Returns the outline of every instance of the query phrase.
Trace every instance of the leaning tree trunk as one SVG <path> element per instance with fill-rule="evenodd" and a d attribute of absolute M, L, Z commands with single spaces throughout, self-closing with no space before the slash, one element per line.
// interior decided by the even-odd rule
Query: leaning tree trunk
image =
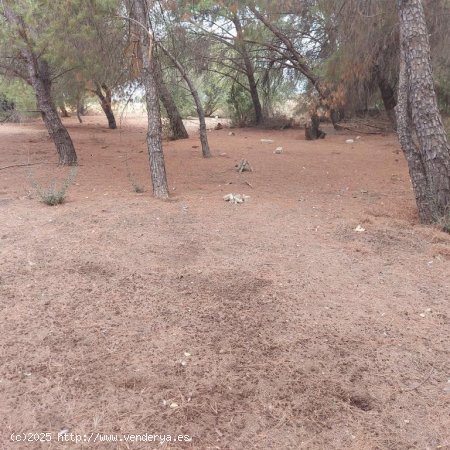
<path fill-rule="evenodd" d="M 153 35 L 151 31 L 147 31 L 149 25 L 148 20 L 148 12 L 147 8 L 148 4 L 146 0 L 136 0 L 134 13 L 137 21 L 141 25 L 137 28 L 141 48 L 142 58 L 142 79 L 145 89 L 148 123 L 147 142 L 150 164 L 150 169 L 154 196 L 166 200 L 169 196 L 162 143 L 162 137 L 161 120 L 159 100 L 157 86 L 155 78 L 155 61 L 153 57 Z"/>
<path fill-rule="evenodd" d="M 55 145 L 59 156 L 59 163 L 63 165 L 76 165 L 77 161 L 77 157 L 73 143 L 67 130 L 62 123 L 52 98 L 51 93 L 51 80 L 48 63 L 42 59 L 38 61 L 36 57 L 30 50 L 23 52 L 26 56 L 30 79 L 35 95 L 38 107 L 49 134 Z"/>
<path fill-rule="evenodd" d="M 193 83 L 187 74 L 183 67 L 175 57 L 159 42 L 159 46 L 163 52 L 167 55 L 177 68 L 188 86 L 195 103 L 198 117 L 199 119 L 199 130 L 200 140 L 202 147 L 202 155 L 206 158 L 211 157 L 211 153 L 209 147 L 207 136 L 207 131 L 204 110 L 197 91 Z"/>
<path fill-rule="evenodd" d="M 244 35 L 241 23 L 238 16 L 234 15 L 232 19 L 235 26 L 236 32 L 237 37 L 238 49 L 243 59 L 244 64 L 245 68 L 245 72 L 248 80 L 250 92 L 255 113 L 255 121 L 258 126 L 263 120 L 263 114 L 258 92 L 257 85 L 254 74 L 254 69 L 253 64 L 248 53 L 244 40 Z"/>
<path fill-rule="evenodd" d="M 99 85 L 101 84 L 96 83 L 96 90 L 94 91 L 98 98 L 99 98 L 102 109 L 104 112 L 108 121 L 108 125 L 110 129 L 117 129 L 116 120 L 111 106 L 112 104 L 112 100 L 111 91 L 106 84 Z"/>
<path fill-rule="evenodd" d="M 169 121 L 172 135 L 172 139 L 176 140 L 181 139 L 185 139 L 189 137 L 178 109 L 169 90 L 165 84 L 163 78 L 161 68 L 158 62 L 156 62 L 155 67 L 155 80 L 157 84 L 160 97 L 168 116 Z"/>
<path fill-rule="evenodd" d="M 49 134 L 55 145 L 59 156 L 59 163 L 65 165 L 75 165 L 77 162 L 77 157 L 74 146 L 69 134 L 63 125 L 59 116 L 51 95 L 51 78 L 48 64 L 44 59 L 40 58 L 36 55 L 34 47 L 29 37 L 27 28 L 22 18 L 16 14 L 14 10 L 9 7 L 7 3 L 2 3 L 3 15 L 6 20 L 17 27 L 20 36 L 25 46 L 21 53 L 22 58 L 26 62 L 29 78 L 27 81 L 31 84 L 36 98 L 37 106 L 40 112 Z"/>
<path fill-rule="evenodd" d="M 436 221 L 449 214 L 450 206 L 450 148 L 447 137 L 438 108 L 432 74 L 428 33 L 421 0 L 397 0 L 399 9 L 401 49 L 401 62 L 403 66 L 403 92 L 398 93 L 406 96 L 407 100 L 402 98 L 401 104 L 397 111 L 397 120 L 399 124 L 399 138 L 410 167 L 414 166 L 412 179 L 421 220 L 427 223 Z M 422 162 L 423 170 L 420 166 L 419 158 Z"/>

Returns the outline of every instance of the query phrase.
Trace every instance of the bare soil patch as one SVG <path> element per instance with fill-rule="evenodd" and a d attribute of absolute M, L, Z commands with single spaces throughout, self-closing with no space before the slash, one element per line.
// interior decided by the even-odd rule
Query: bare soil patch
<path fill-rule="evenodd" d="M 192 435 L 192 442 L 172 444 L 82 443 L 78 448 L 307 449 L 440 449 L 449 447 L 450 359 L 450 236 L 433 227 L 419 226 L 406 165 L 394 135 L 361 137 L 352 144 L 344 143 L 352 135 L 329 132 L 325 140 L 307 142 L 299 130 L 234 129 L 231 137 L 227 128 L 209 133 L 214 158 L 203 160 L 197 136 L 164 145 L 172 198 L 167 203 L 152 199 L 145 142 L 145 121 L 125 120 L 120 130 L 106 130 L 102 117 L 93 117 L 80 126 L 73 118 L 66 120 L 79 155 L 80 171 L 64 205 L 49 207 L 40 203 L 30 187 L 29 174 L 44 184 L 53 176 L 63 178 L 68 170 L 55 167 L 55 151 L 40 123 L 0 127 L 0 167 L 30 162 L 43 164 L 0 170 L 0 306 L 2 311 L 0 353 L 0 449 L 75 448 L 70 443 L 10 443 L 10 433 L 33 432 L 114 433 Z M 249 194 L 250 200 L 236 206 L 222 200 L 227 193 Z M 248 160 L 254 171 L 238 173 L 235 166 L 242 159 Z M 133 179 L 147 189 L 142 195 L 132 191 Z M 282 154 L 274 154 L 275 147 L 283 147 Z M 354 232 L 358 224 L 366 231 Z"/>

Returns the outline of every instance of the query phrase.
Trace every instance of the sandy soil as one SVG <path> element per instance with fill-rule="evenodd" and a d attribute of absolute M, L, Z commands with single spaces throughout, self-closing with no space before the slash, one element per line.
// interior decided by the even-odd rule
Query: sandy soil
<path fill-rule="evenodd" d="M 0 170 L 0 303 L 2 312 L 0 351 L 0 449 L 64 448 L 305 449 L 444 449 L 450 446 L 450 312 L 450 236 L 435 228 L 418 225 L 407 169 L 395 136 L 365 136 L 351 145 L 344 140 L 355 136 L 330 134 L 324 141 L 304 142 L 301 130 L 280 131 L 241 129 L 209 132 L 214 159 L 202 160 L 197 136 L 164 145 L 172 199 L 164 203 L 151 197 L 143 120 L 124 120 L 121 130 L 106 130 L 101 117 L 91 117 L 81 126 L 71 118 L 66 121 L 79 153 L 80 167 L 65 204 L 53 208 L 40 203 L 29 178 L 43 184 L 67 174 L 67 169 L 57 168 L 54 149 L 40 123 L 0 127 L 0 167 L 29 162 L 42 164 Z M 156 444 L 130 442 L 65 444 L 56 440 L 56 433 L 64 429 L 77 433 L 191 435 L 192 442 Z M 53 432 L 51 443 L 12 443 L 10 433 Z M 230 192 L 250 195 L 248 203 L 229 205 L 221 198 Z M 246 157 L 255 171 L 237 174 L 234 164 Z M 133 192 L 132 183 L 146 186 L 143 195 Z M 283 154 L 272 153 L 276 146 L 283 146 Z M 260 139 L 274 139 L 274 144 L 261 143 Z M 365 232 L 353 231 L 359 224 Z"/>

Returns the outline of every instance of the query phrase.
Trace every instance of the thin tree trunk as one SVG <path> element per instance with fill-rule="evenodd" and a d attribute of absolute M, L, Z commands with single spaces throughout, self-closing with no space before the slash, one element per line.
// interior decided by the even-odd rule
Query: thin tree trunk
<path fill-rule="evenodd" d="M 160 43 L 158 44 L 161 49 L 172 61 L 179 71 L 181 75 L 186 82 L 188 86 L 195 103 L 200 125 L 199 124 L 199 129 L 200 139 L 202 147 L 202 155 L 206 158 L 211 157 L 211 153 L 209 147 L 207 136 L 207 131 L 204 110 L 197 91 L 193 83 L 182 66 L 176 58 Z"/>
<path fill-rule="evenodd" d="M 401 145 L 407 157 L 415 152 L 414 131 L 418 150 L 424 169 L 425 179 L 419 180 L 420 186 L 416 186 L 413 179 L 413 187 L 419 191 L 415 193 L 422 222 L 434 222 L 449 214 L 450 206 L 450 148 L 440 114 L 438 109 L 432 74 L 428 33 L 421 0 L 398 0 L 401 38 L 401 54 L 406 80 L 406 93 L 410 107 L 410 112 L 402 108 L 397 110 L 397 120 L 406 120 L 402 116 L 406 114 L 411 126 L 402 125 L 402 130 L 399 134 Z"/>
<path fill-rule="evenodd" d="M 61 117 L 65 118 L 69 118 L 70 116 L 66 108 L 64 103 L 62 101 L 59 105 L 59 107 L 61 111 Z"/>
<path fill-rule="evenodd" d="M 142 56 L 142 80 L 145 88 L 148 123 L 147 142 L 150 164 L 150 169 L 154 196 L 166 200 L 169 196 L 162 143 L 162 134 L 160 109 L 157 86 L 154 73 L 155 71 L 155 61 L 153 57 L 153 33 L 149 29 L 148 12 L 147 7 L 149 3 L 145 0 L 136 0 L 134 3 L 135 8 L 134 12 L 137 21 L 141 25 L 136 28 L 139 35 Z"/>
<path fill-rule="evenodd" d="M 175 140 L 188 138 L 189 136 L 184 125 L 182 118 L 170 92 L 164 82 L 162 73 L 161 68 L 158 62 L 156 62 L 155 67 L 155 80 L 157 84 L 160 97 L 166 111 L 169 119 L 172 137 Z"/>
<path fill-rule="evenodd" d="M 112 104 L 111 91 L 108 86 L 104 84 L 102 85 L 96 83 L 96 90 L 94 91 L 100 101 L 100 104 L 106 116 L 108 121 L 108 125 L 110 129 L 116 129 L 117 127 L 115 117 L 111 105 Z"/>
<path fill-rule="evenodd" d="M 255 113 L 255 121 L 258 126 L 263 120 L 263 114 L 258 92 L 257 85 L 254 74 L 254 69 L 253 64 L 249 56 L 244 40 L 244 36 L 241 23 L 238 16 L 235 14 L 232 20 L 235 26 L 237 38 L 237 46 L 240 53 L 243 59 L 245 67 L 245 72 L 248 80 L 250 92 Z"/>
<path fill-rule="evenodd" d="M 77 97 L 76 113 L 79 123 L 83 123 L 82 118 L 82 113 L 83 109 L 82 100 L 81 101 L 80 97 Z"/>

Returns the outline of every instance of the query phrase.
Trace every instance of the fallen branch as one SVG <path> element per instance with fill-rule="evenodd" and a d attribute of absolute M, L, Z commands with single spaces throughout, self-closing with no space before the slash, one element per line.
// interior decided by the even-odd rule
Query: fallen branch
<path fill-rule="evenodd" d="M 351 133 L 370 135 L 381 135 L 385 133 L 387 131 L 364 131 L 356 129 L 353 129 L 349 127 L 345 127 L 341 125 L 337 124 L 335 125 L 339 128 L 335 128 L 338 130 L 343 130 L 353 132 Z"/>
<path fill-rule="evenodd" d="M 35 165 L 46 164 L 54 164 L 52 163 L 47 163 L 41 162 L 43 163 L 30 163 L 20 164 L 16 164 L 0 167 L 0 170 L 9 169 L 7 168 L 22 167 L 31 166 Z"/>

